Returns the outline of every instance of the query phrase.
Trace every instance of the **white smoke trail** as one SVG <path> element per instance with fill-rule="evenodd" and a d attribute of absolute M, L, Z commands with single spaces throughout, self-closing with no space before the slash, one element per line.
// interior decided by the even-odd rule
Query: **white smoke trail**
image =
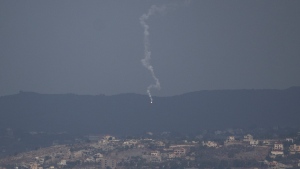
<path fill-rule="evenodd" d="M 156 76 L 154 72 L 153 66 L 150 64 L 151 54 L 150 48 L 149 33 L 149 25 L 147 25 L 146 20 L 150 18 L 149 17 L 157 12 L 162 12 L 164 11 L 166 7 L 164 6 L 158 7 L 154 5 L 152 6 L 151 6 L 148 12 L 148 13 L 143 14 L 140 18 L 140 24 L 143 26 L 144 30 L 144 57 L 141 61 L 144 67 L 145 67 L 149 70 L 151 74 L 153 79 L 155 80 L 155 84 L 152 84 L 147 87 L 147 92 L 149 96 L 151 104 L 153 101 L 150 90 L 153 88 L 160 89 L 160 84 L 159 80 Z"/>

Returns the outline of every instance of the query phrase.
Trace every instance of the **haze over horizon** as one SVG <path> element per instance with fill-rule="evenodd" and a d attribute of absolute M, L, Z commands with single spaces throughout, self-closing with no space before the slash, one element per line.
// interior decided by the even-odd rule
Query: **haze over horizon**
<path fill-rule="evenodd" d="M 161 84 L 161 90 L 150 90 L 153 96 L 171 96 L 184 93 L 203 90 L 234 89 L 286 89 L 293 86 L 300 86 L 299 74 L 300 70 L 300 1 L 282 1 L 276 0 L 254 1 L 178 1 L 165 0 L 141 1 L 132 0 L 124 1 L 79 1 L 75 0 L 57 1 L 46 1 L 30 0 L 26 1 L 6 0 L 0 0 L 0 96 L 14 94 L 20 91 L 26 91 L 49 94 L 60 94 L 67 93 L 96 95 L 100 94 L 111 95 L 123 93 L 131 93 L 146 94 L 147 86 L 154 83 L 150 73 L 143 67 L 141 60 L 144 56 L 143 32 L 144 28 L 140 25 L 139 18 L 148 11 L 152 5 L 173 5 L 173 7 L 152 16 L 148 19 L 151 56 L 150 61 Z"/>
<path fill-rule="evenodd" d="M 140 93 L 128 92 L 112 94 L 97 93 L 93 94 L 86 94 L 68 93 L 46 93 L 31 91 L 27 91 L 21 90 L 11 94 L 5 95 L 0 95 L 0 97 L 10 96 L 14 95 L 23 94 L 29 94 L 48 95 L 69 95 L 88 96 L 97 96 L 101 95 L 108 96 L 129 95 L 142 95 L 148 97 L 149 97 L 147 93 Z M 282 89 L 269 88 L 263 89 L 264 88 L 258 89 L 260 88 L 254 89 L 255 88 L 248 89 L 244 88 L 238 89 L 211 89 L 205 90 L 189 91 L 172 95 L 162 96 L 158 96 L 154 95 L 153 97 L 157 98 L 168 97 L 172 97 L 177 96 L 194 93 L 201 92 L 206 92 L 225 91 L 250 91 L 255 90 L 253 91 L 266 90 L 277 90 L 282 91 L 292 89 L 300 89 L 300 86 L 290 86 L 290 87 Z"/>

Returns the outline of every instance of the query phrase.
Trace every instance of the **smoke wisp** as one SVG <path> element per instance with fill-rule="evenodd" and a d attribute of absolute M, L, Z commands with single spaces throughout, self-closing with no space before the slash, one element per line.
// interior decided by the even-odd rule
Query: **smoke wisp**
<path fill-rule="evenodd" d="M 150 63 L 151 57 L 150 45 L 149 36 L 149 26 L 146 22 L 149 18 L 152 14 L 153 15 L 158 12 L 162 12 L 164 11 L 166 7 L 164 6 L 158 7 L 154 5 L 152 6 L 151 6 L 147 13 L 143 14 L 140 18 L 140 23 L 144 29 L 144 57 L 141 61 L 144 67 L 148 69 L 150 72 L 155 82 L 154 84 L 150 84 L 147 88 L 147 92 L 149 96 L 151 104 L 152 102 L 153 104 L 153 99 L 151 93 L 151 89 L 154 88 L 158 89 L 159 90 L 161 88 L 159 80 L 156 76 L 154 72 L 154 68 L 153 67 Z"/>

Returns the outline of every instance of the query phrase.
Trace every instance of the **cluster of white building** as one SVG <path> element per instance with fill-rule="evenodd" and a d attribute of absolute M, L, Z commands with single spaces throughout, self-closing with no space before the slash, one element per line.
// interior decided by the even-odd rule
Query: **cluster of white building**
<path fill-rule="evenodd" d="M 239 144 L 247 144 L 251 146 L 259 146 L 257 145 L 266 146 L 271 146 L 270 157 L 274 158 L 277 156 L 284 156 L 284 145 L 282 142 L 282 141 L 266 139 L 264 140 L 260 140 L 254 139 L 252 135 L 250 134 L 248 134 L 244 136 L 242 140 L 238 140 L 234 137 L 236 136 L 228 136 L 226 140 L 224 142 L 224 146 L 234 145 Z M 219 148 L 223 146 L 214 141 L 203 141 L 202 144 L 204 146 L 215 148 Z M 294 144 L 293 144 L 288 147 L 288 150 L 291 155 L 292 154 L 300 153 L 300 145 Z M 291 138 L 287 138 L 283 141 L 290 143 L 293 143 L 294 140 Z"/>

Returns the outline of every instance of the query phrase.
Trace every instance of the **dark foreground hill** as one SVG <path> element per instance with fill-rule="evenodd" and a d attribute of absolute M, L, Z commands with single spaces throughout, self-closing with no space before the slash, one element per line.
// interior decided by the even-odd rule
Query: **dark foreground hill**
<path fill-rule="evenodd" d="M 32 131 L 38 131 L 59 132 L 63 131 L 80 134 L 87 133 L 135 134 L 147 131 L 168 131 L 193 132 L 202 129 L 212 129 L 234 127 L 244 128 L 249 127 L 292 126 L 300 126 L 300 87 L 293 87 L 285 90 L 229 90 L 203 91 L 195 92 L 169 97 L 154 97 L 154 103 L 150 104 L 149 99 L 146 95 L 130 94 L 123 94 L 111 96 L 99 95 L 95 96 L 66 94 L 55 94 L 55 95 L 24 92 L 14 95 L 0 97 L 0 128 L 10 128 L 27 130 Z"/>

